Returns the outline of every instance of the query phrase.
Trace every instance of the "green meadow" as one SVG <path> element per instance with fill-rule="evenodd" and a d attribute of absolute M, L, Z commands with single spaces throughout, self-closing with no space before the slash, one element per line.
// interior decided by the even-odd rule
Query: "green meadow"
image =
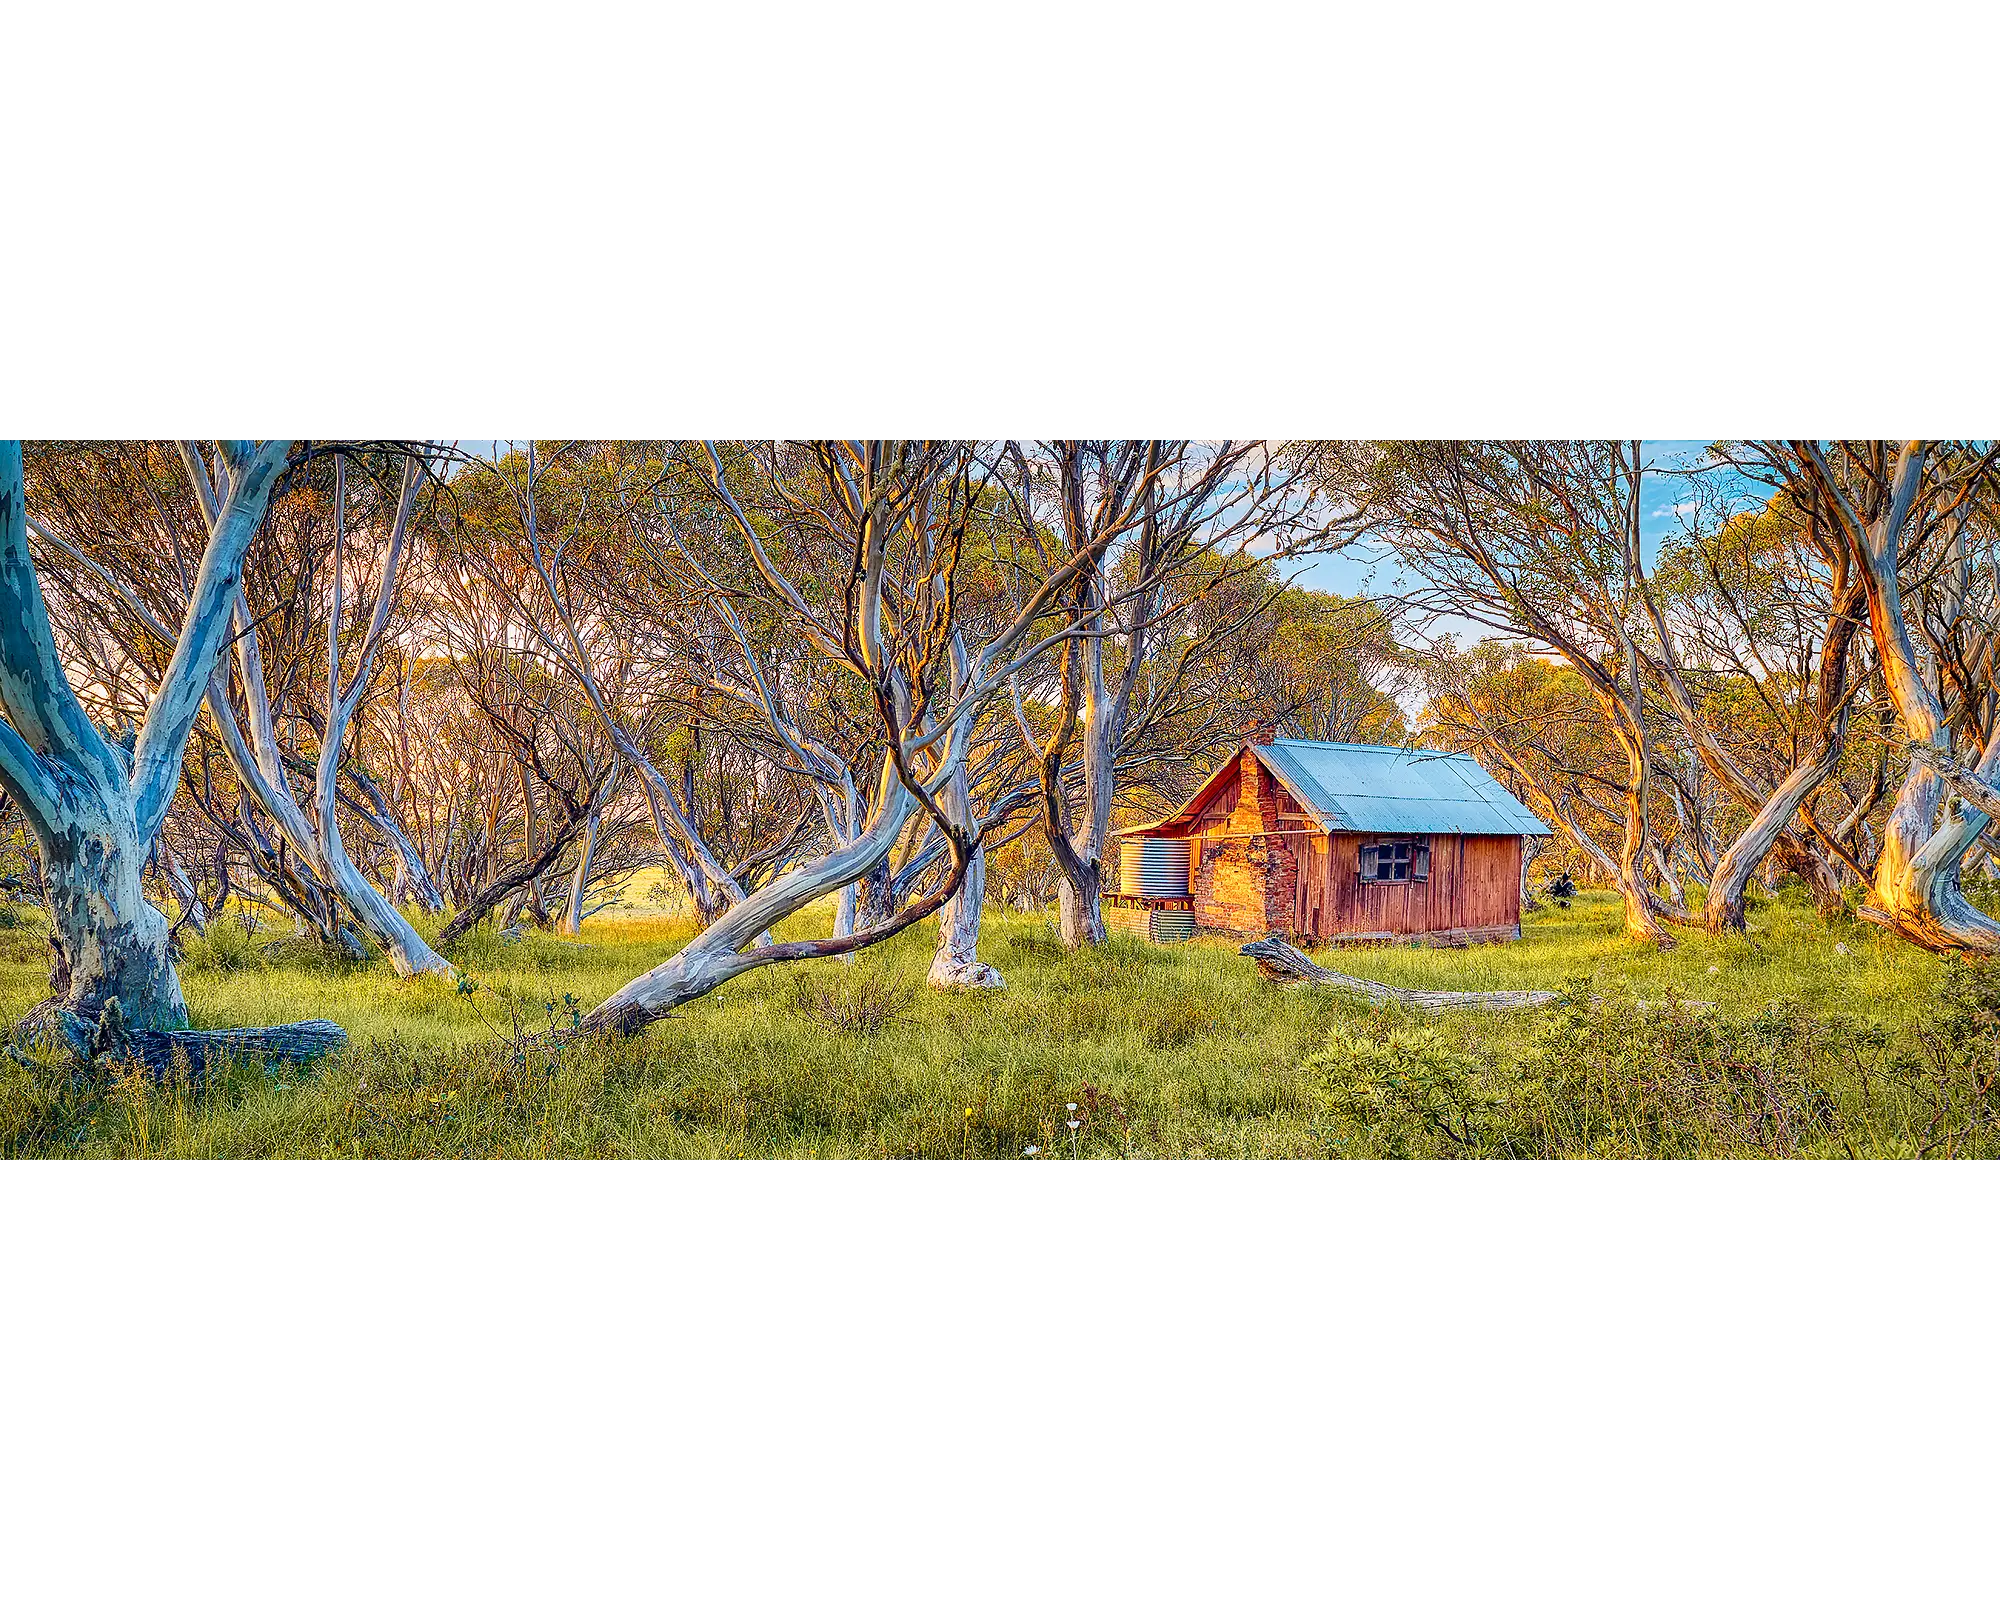
<path fill-rule="evenodd" d="M 326 1016 L 349 1031 L 350 1047 L 316 1066 L 273 1075 L 245 1062 L 200 1084 L 70 1067 L 13 1052 L 0 1065 L 0 1150 L 13 1157 L 814 1157 L 950 1159 L 1468 1157 L 1950 1157 L 2000 1152 L 2000 991 L 1982 969 L 1928 955 L 1854 920 L 1831 926 L 1783 894 L 1755 910 L 1749 935 L 1716 941 L 1694 932 L 1665 954 L 1626 941 L 1613 895 L 1528 915 L 1520 943 L 1451 951 L 1404 947 L 1323 952 L 1324 963 L 1404 988 L 1557 990 L 1559 1003 L 1532 1012 L 1431 1015 L 1372 1009 L 1334 991 L 1271 985 L 1230 941 L 1157 946 L 1124 938 L 1072 954 L 1044 916 L 989 911 L 981 949 L 1008 981 L 996 995 L 939 995 L 923 988 L 932 931 L 923 926 L 855 959 L 768 969 L 733 983 L 631 1040 L 577 1038 L 574 1016 L 683 943 L 692 925 L 670 915 L 599 916 L 580 939 L 477 929 L 452 952 L 470 982 L 398 981 L 381 960 L 352 965 L 232 916 L 186 946 L 181 972 L 195 1027 L 244 1026 Z M 27 915 L 0 932 L 0 1005 L 15 1019 L 46 993 L 47 934 Z"/>

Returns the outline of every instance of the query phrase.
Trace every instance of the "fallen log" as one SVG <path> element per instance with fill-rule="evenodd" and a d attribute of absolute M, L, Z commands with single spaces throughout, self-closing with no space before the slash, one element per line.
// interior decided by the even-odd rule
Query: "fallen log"
<path fill-rule="evenodd" d="M 330 1020 L 316 1019 L 267 1027 L 202 1030 L 131 1029 L 125 1026 L 114 999 L 94 1023 L 68 1010 L 45 1004 L 31 1012 L 18 1031 L 23 1044 L 53 1047 L 83 1062 L 103 1065 L 138 1064 L 159 1082 L 175 1073 L 177 1057 L 185 1059 L 189 1074 L 197 1079 L 225 1060 L 257 1057 L 272 1072 L 280 1062 L 311 1062 L 347 1045 L 346 1031 Z"/>
<path fill-rule="evenodd" d="M 1408 990 L 1340 973 L 1321 967 L 1295 947 L 1274 935 L 1241 946 L 1241 953 L 1253 957 L 1266 977 L 1279 983 L 1300 982 L 1350 991 L 1374 1006 L 1399 1005 L 1422 1010 L 1507 1010 L 1539 1006 L 1557 1001 L 1557 994 L 1546 991 L 1428 991 Z"/>
<path fill-rule="evenodd" d="M 262 1060 L 268 1073 L 281 1062 L 302 1063 L 316 1060 L 344 1047 L 349 1041 L 344 1029 L 327 1019 L 316 1019 L 270 1027 L 214 1030 L 133 1030 L 122 1054 L 129 1059 L 136 1059 L 156 1079 L 163 1080 L 172 1074 L 176 1054 L 185 1055 L 190 1073 L 198 1077 L 225 1060 L 248 1057 Z"/>

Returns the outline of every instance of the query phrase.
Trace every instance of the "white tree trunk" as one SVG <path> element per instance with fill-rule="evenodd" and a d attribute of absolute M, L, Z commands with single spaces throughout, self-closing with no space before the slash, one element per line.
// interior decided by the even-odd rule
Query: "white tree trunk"
<path fill-rule="evenodd" d="M 60 663 L 28 545 L 20 442 L 0 440 L 0 710 L 0 785 L 21 809 L 40 847 L 56 944 L 58 1005 L 86 1023 L 108 1023 L 107 1009 L 114 1000 L 124 1026 L 167 1031 L 186 1027 L 187 1011 L 169 953 L 167 919 L 142 896 L 141 875 L 178 780 L 187 738 L 227 634 L 244 556 L 290 450 L 285 441 L 223 443 L 232 476 L 227 500 L 218 510 L 178 638 L 135 744 L 130 772 L 84 713 Z"/>
<path fill-rule="evenodd" d="M 940 910 L 936 951 L 927 976 L 930 987 L 950 991 L 1003 988 L 1005 982 L 997 969 L 979 959 L 978 944 L 986 874 L 984 846 L 974 850 L 961 886 Z M 941 808 L 953 823 L 970 831 L 974 824 L 968 775 L 962 763 L 941 798 Z"/>
<path fill-rule="evenodd" d="M 1714 934 L 1745 929 L 1743 903 L 1749 880 L 1806 800 L 1817 790 L 1838 763 L 1843 746 L 1836 740 L 1815 761 L 1794 769 L 1765 802 L 1751 822 L 1730 845 L 1716 865 L 1703 910 L 1708 931 Z"/>
<path fill-rule="evenodd" d="M 885 760 L 882 794 L 872 824 L 855 839 L 813 862 L 792 869 L 730 907 L 671 958 L 621 988 L 581 1019 L 585 1029 L 631 1033 L 741 974 L 770 962 L 768 947 L 744 950 L 786 918 L 862 878 L 886 859 L 918 803 Z"/>
<path fill-rule="evenodd" d="M 564 924 L 565 930 L 572 938 L 580 934 L 584 917 L 584 905 L 593 866 L 599 831 L 599 814 L 594 806 L 587 820 L 578 862 L 572 876 Z"/>
<path fill-rule="evenodd" d="M 1889 505 L 1856 541 L 1863 564 L 1871 630 L 1883 680 L 1911 750 L 1911 761 L 1888 818 L 1877 862 L 1870 910 L 1912 941 L 1933 949 L 2000 953 L 2000 923 L 1976 910 L 1965 898 L 1959 877 L 1960 861 L 1989 825 L 1986 813 L 1955 802 L 1939 815 L 1946 787 L 1942 773 L 1953 770 L 1951 735 L 1941 702 L 1925 676 L 1909 634 L 1900 593 L 1900 550 L 1904 527 L 1922 480 L 1926 450 L 1923 441 L 1908 441 L 1899 456 Z M 1987 782 L 2000 775 L 2000 725 L 1996 727 L 1970 776 Z"/>
<path fill-rule="evenodd" d="M 113 999 L 130 1027 L 172 1031 L 188 1026 L 186 1006 L 169 951 L 168 924 L 162 913 L 142 896 L 139 870 L 146 856 L 127 806 L 114 803 L 119 798 L 78 795 L 76 803 L 42 842 L 47 905 L 60 949 L 57 999 L 64 1009 L 94 1020 Z"/>

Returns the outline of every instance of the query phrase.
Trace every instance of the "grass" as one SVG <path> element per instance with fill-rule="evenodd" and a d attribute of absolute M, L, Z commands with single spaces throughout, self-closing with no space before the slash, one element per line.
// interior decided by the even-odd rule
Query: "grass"
<path fill-rule="evenodd" d="M 1431 1018 L 1375 1014 L 1339 994 L 1268 985 L 1228 941 L 1159 946 L 1126 939 L 1072 954 L 1041 916 L 989 912 L 981 950 L 1007 977 L 1004 993 L 946 997 L 923 988 L 931 931 L 921 927 L 853 961 L 753 973 L 629 1041 L 563 1041 L 549 1032 L 684 942 L 692 927 L 665 915 L 600 916 L 578 941 L 531 932 L 514 944 L 478 929 L 454 953 L 480 987 L 468 997 L 439 982 L 401 983 L 379 960 L 351 967 L 229 923 L 190 948 L 182 976 L 195 1026 L 236 1026 L 327 1016 L 350 1031 L 350 1049 L 310 1072 L 277 1079 L 244 1065 L 204 1089 L 77 1074 L 18 1058 L 0 1065 L 0 1151 L 16 1156 L 733 1157 L 1318 1157 L 1348 1155 L 1962 1155 L 2000 1151 L 1990 1060 L 2000 1059 L 2000 994 L 1935 998 L 1960 968 L 1854 923 L 1828 928 L 1806 907 L 1774 902 L 1754 914 L 1748 939 L 1692 935 L 1663 955 L 1624 940 L 1615 896 L 1586 894 L 1570 911 L 1532 914 L 1519 944 L 1460 950 L 1357 948 L 1324 958 L 1348 972 L 1416 988 L 1563 988 L 1568 1001 L 1553 1012 Z M 0 931 L 0 1006 L 16 1017 L 45 992 L 46 935 L 27 925 Z"/>

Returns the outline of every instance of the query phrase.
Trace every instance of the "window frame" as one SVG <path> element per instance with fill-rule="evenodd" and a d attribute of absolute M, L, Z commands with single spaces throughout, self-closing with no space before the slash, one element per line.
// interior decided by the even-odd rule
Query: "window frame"
<path fill-rule="evenodd" d="M 1359 881 L 1366 884 L 1403 885 L 1428 881 L 1431 849 L 1428 838 L 1419 836 L 1382 837 L 1359 845 L 1357 868 Z"/>

